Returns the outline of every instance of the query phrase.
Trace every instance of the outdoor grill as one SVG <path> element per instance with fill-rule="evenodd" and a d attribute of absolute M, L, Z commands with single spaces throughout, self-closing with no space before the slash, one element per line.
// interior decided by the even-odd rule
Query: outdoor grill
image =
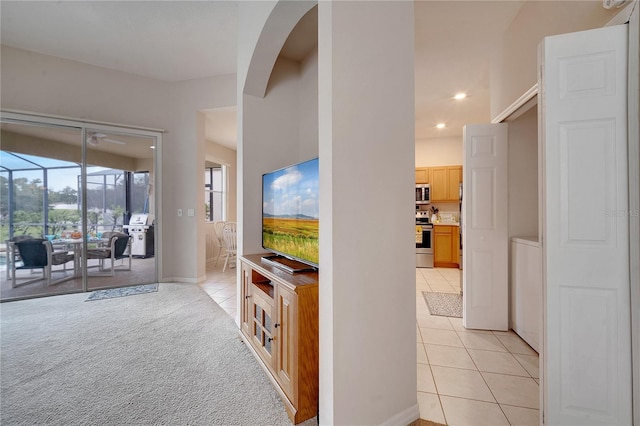
<path fill-rule="evenodd" d="M 131 217 L 128 225 L 124 225 L 123 227 L 133 238 L 132 247 L 131 245 L 132 256 L 142 257 L 143 258 L 154 256 L 154 235 L 153 218 L 148 214 L 133 214 Z"/>

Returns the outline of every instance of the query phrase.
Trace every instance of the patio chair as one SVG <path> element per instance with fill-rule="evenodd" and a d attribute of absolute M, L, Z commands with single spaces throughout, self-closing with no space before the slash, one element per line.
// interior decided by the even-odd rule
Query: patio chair
<path fill-rule="evenodd" d="M 28 239 L 32 239 L 35 237 L 28 235 L 18 235 L 9 240 L 5 240 L 6 254 L 6 263 L 7 261 L 6 270 L 6 277 L 7 281 L 11 279 L 11 275 L 13 272 L 13 265 L 20 262 L 20 256 L 14 244 L 15 242 L 24 240 Z"/>
<path fill-rule="evenodd" d="M 227 222 L 224 226 L 222 231 L 224 246 L 226 253 L 225 258 L 225 262 L 223 268 L 223 273 L 226 269 L 228 263 L 231 268 L 235 267 L 235 263 L 237 250 L 237 228 L 235 222 Z"/>
<path fill-rule="evenodd" d="M 128 268 L 119 270 L 127 271 L 131 271 L 132 259 L 131 247 L 132 241 L 132 237 L 128 234 L 117 232 L 109 232 L 102 235 L 108 239 L 108 244 L 102 247 L 87 249 L 87 259 L 99 259 L 99 271 L 105 271 L 104 263 L 108 258 L 110 261 L 110 268 L 108 273 L 100 274 L 92 274 L 92 276 L 115 276 L 115 260 L 124 259 L 128 258 Z"/>
<path fill-rule="evenodd" d="M 75 256 L 66 250 L 54 251 L 52 244 L 47 239 L 33 238 L 11 241 L 19 256 L 19 261 L 12 262 L 12 288 L 42 280 L 46 280 L 48 286 L 64 282 L 75 278 L 74 274 L 68 276 L 66 273 L 66 264 L 71 261 L 75 261 Z M 43 275 L 37 278 L 24 280 L 19 283 L 16 270 L 33 270 L 38 269 L 42 269 Z M 65 276 L 53 281 L 53 272 L 63 272 Z M 63 265 L 63 269 L 55 271 L 51 268 L 57 265 Z M 19 262 L 23 265 L 18 266 Z"/>

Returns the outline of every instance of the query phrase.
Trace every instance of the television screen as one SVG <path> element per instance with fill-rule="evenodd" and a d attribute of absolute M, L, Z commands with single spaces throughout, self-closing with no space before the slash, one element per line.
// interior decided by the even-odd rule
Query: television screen
<path fill-rule="evenodd" d="M 317 158 L 264 174 L 262 178 L 263 193 L 262 222 L 262 245 L 265 249 L 287 257 L 292 258 L 317 267 L 319 263 L 319 161 Z"/>

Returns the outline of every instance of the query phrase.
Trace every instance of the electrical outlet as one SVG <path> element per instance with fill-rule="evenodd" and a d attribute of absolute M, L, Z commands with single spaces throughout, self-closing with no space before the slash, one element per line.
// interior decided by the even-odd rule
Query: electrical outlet
<path fill-rule="evenodd" d="M 179 217 L 183 216 L 183 212 L 182 209 L 178 209 L 177 214 L 178 214 L 178 218 Z"/>
<path fill-rule="evenodd" d="M 188 209 L 188 216 L 192 217 L 195 216 L 195 209 Z"/>

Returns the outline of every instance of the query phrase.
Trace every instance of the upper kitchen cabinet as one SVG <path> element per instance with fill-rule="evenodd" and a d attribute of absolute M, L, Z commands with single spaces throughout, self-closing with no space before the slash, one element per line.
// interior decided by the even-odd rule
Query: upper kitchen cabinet
<path fill-rule="evenodd" d="M 430 178 L 431 192 L 431 202 L 459 202 L 459 185 L 462 181 L 462 166 L 443 166 L 441 167 L 431 167 L 430 170 L 431 174 Z"/>
<path fill-rule="evenodd" d="M 430 176 L 430 169 L 427 167 L 417 167 L 415 170 L 415 183 L 420 184 L 426 184 L 430 183 L 429 174 Z"/>

